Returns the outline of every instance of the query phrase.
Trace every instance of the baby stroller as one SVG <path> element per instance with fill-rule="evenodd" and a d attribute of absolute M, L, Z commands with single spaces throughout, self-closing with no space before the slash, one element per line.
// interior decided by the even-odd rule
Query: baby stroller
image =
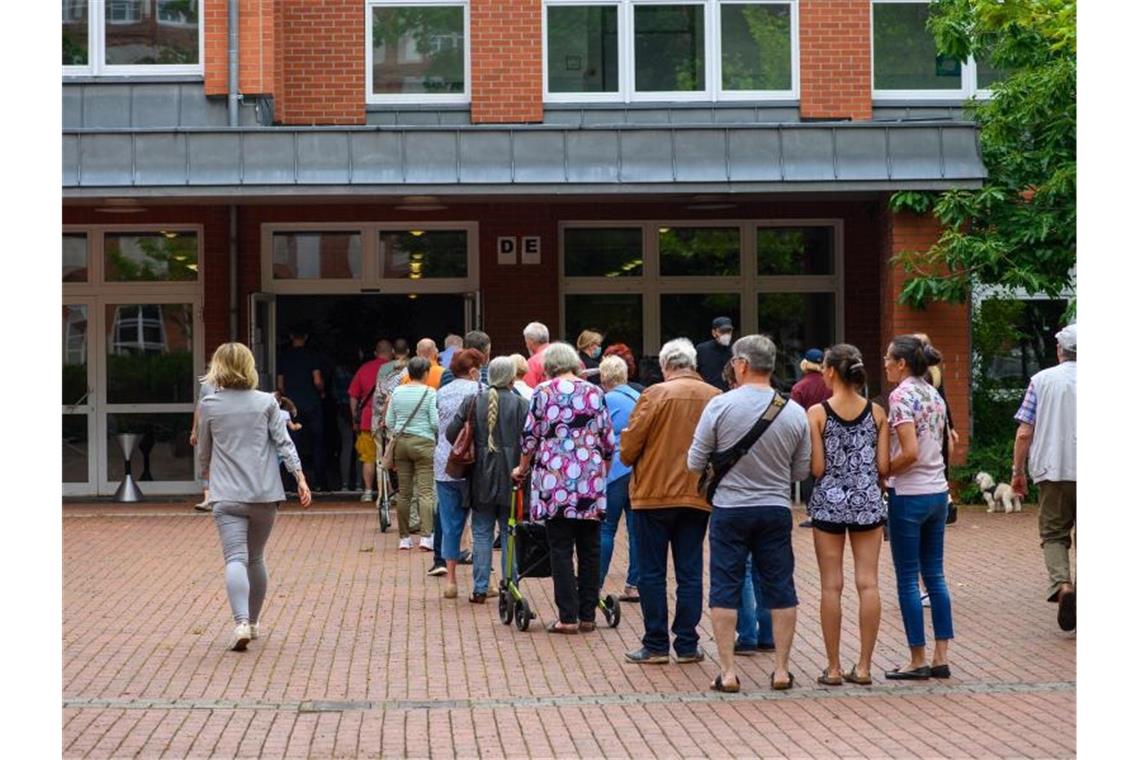
<path fill-rule="evenodd" d="M 518 631 L 526 631 L 535 615 L 519 587 L 519 580 L 523 578 L 542 578 L 552 576 L 545 523 L 525 520 L 523 490 L 516 486 L 512 489 L 512 508 L 508 517 L 507 540 L 505 549 L 508 577 L 501 580 L 499 599 L 499 618 L 504 625 L 510 625 L 513 619 Z M 620 604 L 616 595 L 610 594 L 599 600 L 598 606 L 610 628 L 616 627 L 620 622 Z"/>

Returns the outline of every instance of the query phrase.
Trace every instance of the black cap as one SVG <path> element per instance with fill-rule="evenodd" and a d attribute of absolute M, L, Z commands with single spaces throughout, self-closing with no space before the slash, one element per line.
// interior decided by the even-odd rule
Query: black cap
<path fill-rule="evenodd" d="M 720 331 L 729 330 L 733 330 L 733 324 L 731 319 L 727 317 L 716 317 L 712 323 L 712 329 Z"/>

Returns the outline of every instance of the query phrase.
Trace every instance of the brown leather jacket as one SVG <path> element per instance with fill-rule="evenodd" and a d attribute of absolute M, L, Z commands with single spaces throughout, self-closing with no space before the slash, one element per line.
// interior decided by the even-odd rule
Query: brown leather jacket
<path fill-rule="evenodd" d="M 683 370 L 671 379 L 647 388 L 641 395 L 621 436 L 620 448 L 622 462 L 633 467 L 630 489 L 631 508 L 638 509 L 689 507 L 710 511 L 710 507 L 697 490 L 698 474 L 689 472 L 686 467 L 687 454 L 697 424 L 708 401 L 721 392 L 707 383 L 695 371 Z"/>

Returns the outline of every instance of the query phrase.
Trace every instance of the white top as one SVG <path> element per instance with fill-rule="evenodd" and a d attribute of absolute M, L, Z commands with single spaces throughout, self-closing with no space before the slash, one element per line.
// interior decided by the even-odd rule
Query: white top
<path fill-rule="evenodd" d="M 889 396 L 890 452 L 892 460 L 902 451 L 896 428 L 903 424 L 913 423 L 917 440 L 917 460 L 903 472 L 891 477 L 888 484 L 899 495 L 909 496 L 941 493 L 948 490 L 942 448 L 947 421 L 946 406 L 934 387 L 921 378 L 911 376 L 902 380 Z"/>
<path fill-rule="evenodd" d="M 1065 361 L 1058 365 L 1041 371 L 1033 376 L 1030 386 L 1036 397 L 1033 425 L 1034 433 L 1029 453 L 1028 473 L 1036 484 L 1042 481 L 1077 481 L 1076 435 L 1077 431 L 1077 392 L 1076 388 L 1077 366 L 1076 361 Z"/>
<path fill-rule="evenodd" d="M 529 403 L 533 394 L 533 389 L 523 380 L 519 379 L 514 382 L 513 387 L 525 401 Z"/>

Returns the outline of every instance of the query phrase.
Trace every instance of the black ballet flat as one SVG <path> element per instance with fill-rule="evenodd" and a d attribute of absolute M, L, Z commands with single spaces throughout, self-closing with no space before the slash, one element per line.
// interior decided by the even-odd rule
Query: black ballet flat
<path fill-rule="evenodd" d="M 918 668 L 904 671 L 897 668 L 889 671 L 885 671 L 885 678 L 889 680 L 926 680 L 932 677 L 931 666 L 925 665 Z"/>

